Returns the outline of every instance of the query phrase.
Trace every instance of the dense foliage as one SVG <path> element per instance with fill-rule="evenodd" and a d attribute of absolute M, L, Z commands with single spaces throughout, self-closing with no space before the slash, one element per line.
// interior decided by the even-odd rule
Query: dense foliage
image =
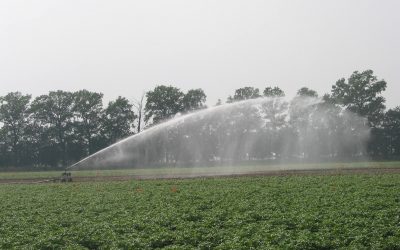
<path fill-rule="evenodd" d="M 90 154 L 140 130 L 140 122 L 137 123 L 139 129 L 135 131 L 135 121 L 142 118 L 142 112 L 146 111 L 145 121 L 150 125 L 169 118 L 178 112 L 187 112 L 204 107 L 204 103 L 206 99 L 204 92 L 200 89 L 189 90 L 187 94 L 182 93 L 179 89 L 169 86 L 159 86 L 153 91 L 148 91 L 146 107 L 142 102 L 133 104 L 123 97 L 119 97 L 114 101 L 110 101 L 107 106 L 103 108 L 103 94 L 82 90 L 76 92 L 52 91 L 45 95 L 38 96 L 34 99 L 29 95 L 24 95 L 19 92 L 12 92 L 0 98 L 0 167 L 15 167 L 30 168 L 59 167 L 69 165 Z M 134 106 L 139 108 L 134 111 Z"/>
<path fill-rule="evenodd" d="M 182 180 L 164 180 L 60 184 L 26 185 L 2 185 L 0 191 L 0 249 L 18 248 L 49 249 L 67 248 L 82 249 L 151 249 L 164 247 L 170 249 L 250 249 L 254 248 L 271 249 L 400 249 L 400 179 L 398 174 L 383 175 L 301 176 L 257 178 L 250 177 Z"/>
<path fill-rule="evenodd" d="M 143 129 L 142 120 L 146 122 L 147 127 L 157 124 L 178 114 L 205 108 L 206 95 L 202 89 L 195 89 L 189 90 L 185 93 L 176 87 L 160 85 L 143 95 L 139 102 L 129 102 L 127 98 L 119 97 L 103 108 L 103 94 L 82 90 L 76 92 L 52 91 L 47 94 L 32 99 L 32 95 L 27 95 L 17 92 L 12 92 L 0 97 L 0 168 L 28 168 L 32 167 L 41 168 L 65 166 L 76 162 L 94 152 Z M 325 102 L 354 112 L 366 118 L 371 129 L 371 134 L 368 144 L 368 150 L 364 153 L 376 159 L 392 159 L 400 157 L 400 107 L 385 111 L 385 100 L 381 94 L 386 88 L 386 82 L 377 78 L 370 69 L 362 72 L 355 72 L 347 79 L 340 79 L 332 87 L 331 93 L 324 95 Z M 270 97 L 281 97 L 286 94 L 278 87 L 266 87 L 261 93 L 259 89 L 252 87 L 244 87 L 236 90 L 233 96 L 228 97 L 227 102 L 233 102 L 265 96 Z M 272 109 L 266 104 L 265 108 L 274 123 L 279 125 L 283 118 L 280 110 L 273 109 L 284 105 L 272 105 Z M 304 87 L 297 91 L 298 97 L 317 97 L 318 93 L 311 89 Z M 260 144 L 266 152 L 262 152 L 256 157 L 263 159 L 272 153 L 277 154 L 277 149 L 270 150 L 265 148 L 266 141 Z M 292 131 L 280 131 L 287 136 L 295 136 Z M 331 129 L 338 132 L 341 128 L 332 123 Z M 216 127 L 223 128 L 230 124 L 221 124 Z M 332 131 L 322 131 L 326 134 L 332 134 Z M 275 142 L 273 147 L 280 147 Z M 268 126 L 263 129 L 270 130 Z M 334 156 L 341 158 L 340 154 Z M 275 139 L 279 140 L 278 134 Z"/>

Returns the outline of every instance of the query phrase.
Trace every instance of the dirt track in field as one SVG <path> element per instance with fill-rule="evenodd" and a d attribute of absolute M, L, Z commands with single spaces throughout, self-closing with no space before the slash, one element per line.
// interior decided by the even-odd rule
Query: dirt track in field
<path fill-rule="evenodd" d="M 361 174 L 400 174 L 400 168 L 344 168 L 340 169 L 324 169 L 302 170 L 291 170 L 269 171 L 258 171 L 247 173 L 236 173 L 231 174 L 219 173 L 205 173 L 196 175 L 192 174 L 157 175 L 156 174 L 148 175 L 136 175 L 114 176 L 101 176 L 73 177 L 73 182 L 86 182 L 109 181 L 145 180 L 160 179 L 179 179 L 202 178 L 219 178 L 234 177 L 257 176 L 304 176 L 311 175 L 315 176 L 322 175 L 338 175 Z M 52 183 L 59 182 L 59 178 L 25 178 L 23 179 L 0 179 L 0 184 L 29 184 Z"/>

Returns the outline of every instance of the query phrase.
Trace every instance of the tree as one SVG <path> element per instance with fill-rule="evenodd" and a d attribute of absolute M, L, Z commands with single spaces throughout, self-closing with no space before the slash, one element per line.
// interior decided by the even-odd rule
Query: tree
<path fill-rule="evenodd" d="M 0 125 L 0 166 L 9 165 L 10 161 L 9 163 L 8 145 L 9 146 L 6 142 L 7 142 L 7 132 L 5 128 Z"/>
<path fill-rule="evenodd" d="M 387 150 L 386 150 L 389 155 L 393 155 L 400 156 L 400 106 L 397 107 L 386 112 L 385 117 L 383 124 L 384 132 L 386 141 L 381 144 L 387 144 Z"/>
<path fill-rule="evenodd" d="M 244 87 L 235 90 L 235 93 L 233 97 L 229 96 L 227 102 L 229 103 L 237 101 L 245 100 L 250 99 L 254 99 L 260 97 L 259 89 L 258 88 L 250 87 Z"/>
<path fill-rule="evenodd" d="M 199 109 L 205 108 L 206 95 L 202 89 L 191 89 L 185 94 L 182 101 L 183 103 L 183 108 L 185 112 L 189 112 L 192 111 Z"/>
<path fill-rule="evenodd" d="M 137 115 L 138 115 L 137 120 L 137 133 L 140 133 L 142 128 L 143 117 L 144 109 L 144 99 L 146 94 L 144 91 L 140 99 L 138 100 L 135 99 L 133 105 L 135 107 Z"/>
<path fill-rule="evenodd" d="M 315 91 L 306 87 L 303 87 L 297 91 L 297 96 L 306 97 L 318 97 L 318 93 Z"/>
<path fill-rule="evenodd" d="M 147 92 L 146 95 L 147 101 L 145 107 L 145 123 L 151 123 L 156 124 L 163 120 L 168 119 L 172 117 L 176 114 L 183 111 L 183 103 L 184 93 L 178 88 L 170 86 L 162 85 L 158 86 L 152 91 Z"/>
<path fill-rule="evenodd" d="M 270 98 L 263 102 L 261 106 L 261 113 L 265 122 L 265 125 L 263 129 L 262 137 L 263 143 L 261 144 L 263 148 L 264 153 L 269 157 L 281 157 L 283 152 L 283 145 L 282 141 L 283 135 L 287 133 L 286 131 L 287 124 L 286 120 L 288 107 L 288 102 L 279 97 L 283 96 L 283 95 L 280 89 L 275 88 L 274 93 L 270 93 Z"/>
<path fill-rule="evenodd" d="M 111 101 L 108 105 L 104 112 L 104 116 L 103 117 L 104 121 L 103 130 L 109 142 L 113 143 L 119 140 L 132 134 L 133 123 L 136 118 L 136 116 L 132 110 L 133 105 L 131 105 L 127 99 L 119 96 L 115 101 Z"/>
<path fill-rule="evenodd" d="M 96 145 L 101 139 L 100 130 L 101 132 L 102 113 L 103 111 L 102 106 L 102 102 L 103 94 L 89 91 L 85 90 L 81 90 L 74 93 L 74 105 L 73 109 L 75 118 L 75 122 L 74 123 L 76 131 L 75 135 L 79 144 L 85 145 L 84 154 L 85 155 L 91 154 L 102 145 Z"/>
<path fill-rule="evenodd" d="M 372 70 L 367 70 L 362 72 L 355 71 L 348 79 L 347 81 L 343 78 L 338 80 L 335 85 L 332 86 L 331 95 L 326 97 L 332 100 L 332 102 L 343 106 L 347 109 L 364 117 L 368 118 L 369 123 L 371 127 L 379 126 L 382 120 L 385 107 L 385 98 L 381 94 L 386 88 L 387 83 L 383 80 L 380 80 L 374 75 Z"/>
<path fill-rule="evenodd" d="M 31 95 L 23 95 L 19 92 L 10 92 L 6 96 L 0 97 L 0 122 L 4 126 L 0 129 L 6 134 L 4 144 L 8 145 L 12 154 L 11 158 L 14 166 L 18 166 L 20 162 L 22 150 L 23 142 L 25 138 L 25 131 L 29 124 L 30 120 L 29 103 L 30 105 Z"/>
<path fill-rule="evenodd" d="M 39 126 L 46 130 L 41 133 L 46 134 L 50 143 L 49 147 L 57 147 L 61 157 L 63 165 L 65 166 L 67 162 L 67 142 L 70 138 L 72 133 L 72 127 L 74 114 L 73 111 L 73 93 L 59 90 L 50 92 L 48 95 L 43 95 L 38 97 L 32 102 L 31 109 L 33 114 L 33 118 L 39 123 Z"/>
<path fill-rule="evenodd" d="M 263 95 L 266 97 L 284 97 L 285 95 L 284 91 L 278 87 L 277 86 L 275 87 L 266 87 L 263 92 Z"/>

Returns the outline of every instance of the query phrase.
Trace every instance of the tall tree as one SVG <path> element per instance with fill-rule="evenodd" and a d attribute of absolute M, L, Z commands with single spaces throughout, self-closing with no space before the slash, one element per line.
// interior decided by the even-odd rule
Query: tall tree
<path fill-rule="evenodd" d="M 34 117 L 41 127 L 45 129 L 44 133 L 48 135 L 51 146 L 58 147 L 64 167 L 67 163 L 67 142 L 72 133 L 72 126 L 74 114 L 73 111 L 73 93 L 59 90 L 50 92 L 48 95 L 43 95 L 38 97 L 32 102 L 31 109 Z"/>
<path fill-rule="evenodd" d="M 144 91 L 140 99 L 134 99 L 133 106 L 135 107 L 137 115 L 137 133 L 140 133 L 142 129 L 143 116 L 144 112 L 144 102 L 146 93 Z"/>
<path fill-rule="evenodd" d="M 104 124 L 103 129 L 106 136 L 110 143 L 113 143 L 131 134 L 132 134 L 133 123 L 136 117 L 136 116 L 132 110 L 133 105 L 129 103 L 127 99 L 122 97 L 118 97 L 115 101 L 111 101 L 108 105 L 104 112 Z"/>
<path fill-rule="evenodd" d="M 284 97 L 285 95 L 284 91 L 278 87 L 277 86 L 275 87 L 266 87 L 263 92 L 263 95 L 266 97 Z"/>
<path fill-rule="evenodd" d="M 202 89 L 191 89 L 185 94 L 182 100 L 183 104 L 183 108 L 185 112 L 188 112 L 193 111 L 199 109 L 205 108 L 206 95 Z"/>
<path fill-rule="evenodd" d="M 102 102 L 103 94 L 94 92 L 91 92 L 87 90 L 81 90 L 74 93 L 74 105 L 73 110 L 76 121 L 74 122 L 76 130 L 76 135 L 81 144 L 86 145 L 84 154 L 91 154 L 100 147 L 96 144 L 100 139 L 100 133 L 101 127 L 103 106 Z"/>
<path fill-rule="evenodd" d="M 147 101 L 145 107 L 145 113 L 146 111 L 145 120 L 146 123 L 151 123 L 156 124 L 163 120 L 168 119 L 172 117 L 176 114 L 183 111 L 183 105 L 182 101 L 184 97 L 184 93 L 178 88 L 171 86 L 159 85 L 154 90 L 147 92 L 146 97 Z"/>
<path fill-rule="evenodd" d="M 383 80 L 380 80 L 374 75 L 372 70 L 367 70 L 362 72 L 355 71 L 346 81 L 344 78 L 338 80 L 335 85 L 332 86 L 331 94 L 329 97 L 333 103 L 340 104 L 349 110 L 369 119 L 369 123 L 372 127 L 379 126 L 382 120 L 385 107 L 385 99 L 381 94 L 386 88 L 387 83 Z"/>
<path fill-rule="evenodd" d="M 29 124 L 30 120 L 29 103 L 30 105 L 31 95 L 23 95 L 19 92 L 10 92 L 6 96 L 0 97 L 0 123 L 4 124 L 1 129 L 6 135 L 4 144 L 6 144 L 10 147 L 12 155 L 12 162 L 14 166 L 18 166 L 20 162 L 22 150 L 22 146 L 25 136 L 26 129 Z"/>
<path fill-rule="evenodd" d="M 288 108 L 288 102 L 287 102 L 281 98 L 282 94 L 278 89 L 275 89 L 269 96 L 274 98 L 267 99 L 261 106 L 261 113 L 264 119 L 265 123 L 263 127 L 263 131 L 261 138 L 263 140 L 262 145 L 264 153 L 269 157 L 282 157 L 283 147 L 282 138 L 287 132 L 286 130 L 287 124 L 286 120 Z"/>
<path fill-rule="evenodd" d="M 232 102 L 244 100 L 257 98 L 261 96 L 258 88 L 250 87 L 244 87 L 235 90 L 235 93 L 233 97 L 231 96 L 228 97 L 228 101 L 226 102 Z"/>

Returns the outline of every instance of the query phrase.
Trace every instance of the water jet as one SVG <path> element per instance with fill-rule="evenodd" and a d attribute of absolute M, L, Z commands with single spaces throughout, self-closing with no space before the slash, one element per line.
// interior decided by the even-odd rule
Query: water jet
<path fill-rule="evenodd" d="M 277 165 L 282 170 L 288 169 L 288 164 L 314 162 L 312 163 L 364 159 L 366 150 L 365 146 L 370 130 L 364 118 L 341 108 L 324 102 L 320 99 L 308 97 L 296 97 L 290 100 L 280 97 L 264 97 L 216 106 L 187 114 L 183 114 L 161 123 L 150 127 L 140 133 L 128 137 L 85 158 L 67 168 L 68 170 L 77 169 L 109 169 L 124 168 L 147 169 L 176 169 L 169 176 L 178 173 L 180 169 L 185 169 L 187 175 L 192 176 L 200 175 L 207 171 L 211 174 L 224 174 L 247 173 L 258 169 L 260 165 L 265 165 L 264 170 L 269 170 L 268 165 Z M 297 165 L 300 170 L 302 165 Z"/>

